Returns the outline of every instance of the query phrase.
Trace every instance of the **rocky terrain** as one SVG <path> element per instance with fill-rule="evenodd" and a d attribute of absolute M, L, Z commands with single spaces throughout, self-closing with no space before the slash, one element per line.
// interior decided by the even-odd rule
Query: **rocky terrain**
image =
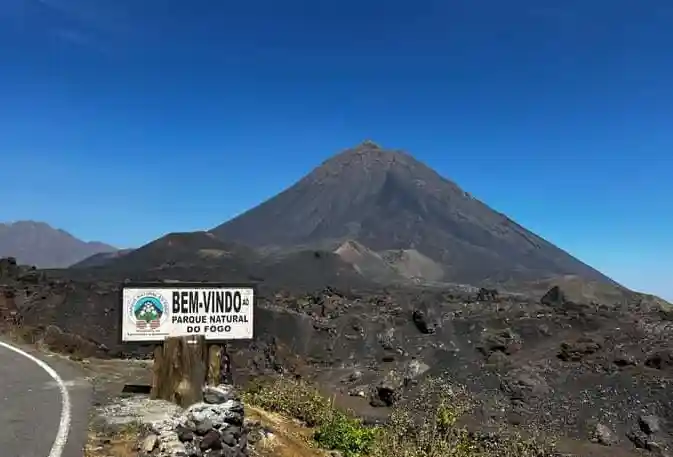
<path fill-rule="evenodd" d="M 106 455 L 110 453 L 143 457 L 172 457 L 183 456 L 216 457 L 245 457 L 251 454 L 249 444 L 255 443 L 259 438 L 260 433 L 259 426 L 254 421 L 246 420 L 244 407 L 239 395 L 231 385 L 207 386 L 204 392 L 204 400 L 184 409 L 165 400 L 152 400 L 144 395 L 132 394 L 114 398 L 93 410 L 91 428 L 106 436 L 119 437 L 119 433 L 110 433 L 109 430 L 134 430 L 128 440 L 118 440 L 126 445 L 121 450 L 116 446 L 110 446 L 112 440 L 106 439 L 99 441 L 91 440 L 86 450 L 86 455 Z"/>
<path fill-rule="evenodd" d="M 644 448 L 656 453 L 670 445 L 672 412 L 673 350 L 671 339 L 673 312 L 668 304 L 654 297 L 625 293 L 620 301 L 598 302 L 584 299 L 580 290 L 560 283 L 543 296 L 499 293 L 484 289 L 450 290 L 405 287 L 376 290 L 323 287 L 303 293 L 269 287 L 262 290 L 255 316 L 255 341 L 231 344 L 237 384 L 262 375 L 286 373 L 315 379 L 342 404 L 372 419 L 384 418 L 389 406 L 412 394 L 425 376 L 444 375 L 468 387 L 480 404 L 472 419 L 480 427 L 522 427 L 569 439 L 572 443 L 597 441 L 625 449 Z M 0 315 L 36 330 L 52 348 L 82 356 L 118 357 L 143 354 L 143 348 L 119 346 L 116 326 L 119 283 L 74 279 L 21 267 L 6 259 L 0 262 L 0 281 L 3 285 Z"/>
<path fill-rule="evenodd" d="M 161 421 L 154 421 L 149 424 L 151 433 L 145 438 L 140 452 L 143 457 L 160 456 L 172 457 L 181 453 L 185 455 L 196 455 L 200 453 L 214 457 L 220 456 L 243 457 L 248 455 L 248 430 L 244 425 L 244 411 L 243 404 L 230 386 L 223 385 L 218 387 L 210 387 L 204 391 L 204 402 L 198 403 L 191 406 L 185 411 Z"/>

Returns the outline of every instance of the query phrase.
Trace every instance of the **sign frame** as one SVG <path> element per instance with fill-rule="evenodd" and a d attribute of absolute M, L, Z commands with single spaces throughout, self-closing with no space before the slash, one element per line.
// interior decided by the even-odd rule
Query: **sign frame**
<path fill-rule="evenodd" d="M 118 293 L 118 310 L 117 323 L 118 325 L 117 338 L 119 344 L 125 346 L 153 346 L 162 345 L 166 339 L 156 340 L 127 341 L 123 339 L 123 330 L 125 315 L 124 289 L 176 289 L 185 288 L 214 289 L 235 288 L 252 289 L 253 293 L 252 308 L 252 320 L 253 334 L 251 338 L 228 339 L 206 339 L 207 344 L 222 345 L 237 341 L 250 341 L 254 339 L 255 331 L 255 316 L 258 303 L 258 288 L 256 284 L 252 283 L 212 282 L 185 282 L 177 281 L 175 282 L 123 281 Z M 186 337 L 195 335 L 182 335 Z"/>

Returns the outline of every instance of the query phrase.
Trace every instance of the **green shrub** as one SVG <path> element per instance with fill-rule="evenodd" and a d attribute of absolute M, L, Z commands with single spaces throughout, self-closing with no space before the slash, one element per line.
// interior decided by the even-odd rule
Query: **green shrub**
<path fill-rule="evenodd" d="M 433 378 L 427 381 L 413 400 L 395 407 L 388 422 L 371 454 L 374 457 L 435 457 L 446 456 L 467 457 L 476 456 L 468 434 L 456 426 L 458 418 L 470 409 L 471 404 L 465 390 L 458 389 L 439 379 Z"/>
<path fill-rule="evenodd" d="M 310 427 L 320 426 L 332 416 L 333 407 L 329 399 L 322 395 L 316 387 L 304 381 L 280 377 L 268 382 L 260 382 L 251 386 L 243 395 L 243 401 L 270 411 L 274 411 L 300 420 Z"/>
<path fill-rule="evenodd" d="M 550 457 L 554 455 L 553 448 L 534 439 L 526 439 L 516 434 L 500 433 L 495 439 L 481 440 L 458 425 L 459 417 L 471 410 L 473 403 L 466 391 L 442 379 L 429 379 L 412 401 L 402 403 L 395 407 L 387 424 L 382 427 L 368 427 L 348 413 L 340 411 L 314 386 L 307 382 L 284 378 L 278 378 L 269 382 L 261 382 L 248 389 L 243 396 L 244 402 L 298 419 L 315 428 L 314 439 L 319 446 L 326 449 L 340 451 L 344 457 Z"/>
<path fill-rule="evenodd" d="M 326 422 L 321 425 L 315 433 L 314 438 L 319 445 L 326 449 L 340 451 L 344 457 L 357 457 L 368 454 L 377 437 L 378 428 L 364 426 L 361 420 L 349 416 L 339 411 L 334 411 L 331 417 Z"/>
<path fill-rule="evenodd" d="M 316 427 L 314 434 L 314 439 L 319 446 L 326 449 L 340 451 L 344 457 L 358 457 L 366 455 L 376 439 L 377 429 L 363 425 L 361 420 L 353 417 L 347 413 L 337 410 L 329 399 L 324 396 L 316 387 L 304 381 L 285 378 L 280 377 L 268 382 L 259 382 L 250 386 L 243 395 L 244 402 L 272 411 L 278 412 L 300 420 L 310 427 Z"/>
<path fill-rule="evenodd" d="M 378 435 L 377 442 L 372 446 L 371 457 L 546 457 L 554 455 L 552 448 L 533 439 L 525 439 L 517 435 L 500 433 L 493 440 L 481 440 L 458 425 L 458 419 L 473 408 L 473 403 L 465 389 L 452 385 L 447 380 L 435 378 L 427 381 L 413 401 L 400 405 L 394 409 L 387 425 Z"/>

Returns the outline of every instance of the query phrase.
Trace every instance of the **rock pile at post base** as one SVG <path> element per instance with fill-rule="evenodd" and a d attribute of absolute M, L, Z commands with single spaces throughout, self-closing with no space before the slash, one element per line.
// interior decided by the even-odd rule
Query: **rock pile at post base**
<path fill-rule="evenodd" d="M 150 426 L 151 434 L 147 436 L 141 444 L 140 457 L 248 457 L 248 431 L 244 423 L 244 409 L 241 401 L 234 391 L 233 386 L 221 385 L 216 387 L 206 387 L 204 391 L 204 402 L 194 404 L 175 417 L 155 423 Z"/>

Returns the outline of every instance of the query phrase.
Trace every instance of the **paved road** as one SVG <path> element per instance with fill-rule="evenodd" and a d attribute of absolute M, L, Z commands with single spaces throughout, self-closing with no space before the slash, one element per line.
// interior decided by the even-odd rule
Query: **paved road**
<path fill-rule="evenodd" d="M 86 438 L 89 411 L 91 396 L 91 387 L 72 363 L 59 357 L 42 354 L 35 350 L 22 346 L 18 348 L 47 364 L 47 370 L 37 362 L 4 346 L 8 341 L 0 338 L 0 456 L 5 457 L 82 457 L 82 451 Z M 67 394 L 63 395 L 63 389 L 67 390 Z M 48 373 L 50 367 L 52 372 Z"/>

